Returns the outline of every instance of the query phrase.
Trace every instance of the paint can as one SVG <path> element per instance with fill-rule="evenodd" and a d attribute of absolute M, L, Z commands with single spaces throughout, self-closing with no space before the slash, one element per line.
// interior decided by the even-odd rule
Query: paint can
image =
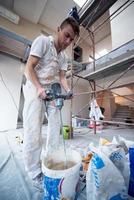
<path fill-rule="evenodd" d="M 70 149 L 66 149 L 67 161 L 67 168 L 65 168 L 65 153 L 63 149 L 58 150 L 47 157 L 43 159 L 42 169 L 44 176 L 44 199 L 42 200 L 62 200 L 60 199 L 72 200 L 77 199 L 76 194 L 77 194 L 77 190 L 79 179 L 79 173 L 81 165 L 81 157 L 80 153 L 75 150 Z M 59 167 L 56 166 L 60 165 L 59 166 Z"/>

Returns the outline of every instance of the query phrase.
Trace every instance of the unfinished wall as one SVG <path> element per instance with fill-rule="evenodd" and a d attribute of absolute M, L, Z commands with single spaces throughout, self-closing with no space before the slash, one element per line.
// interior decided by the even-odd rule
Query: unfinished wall
<path fill-rule="evenodd" d="M 15 129 L 17 124 L 18 114 L 19 105 L 20 95 L 21 82 L 22 80 L 23 66 L 20 61 L 17 60 L 8 56 L 4 55 L 0 53 L 0 94 L 1 92 L 0 99 L 0 131 L 8 130 L 11 129 Z"/>
<path fill-rule="evenodd" d="M 120 94 L 118 95 L 122 95 L 121 96 L 115 96 L 115 101 L 117 104 L 131 107 L 134 107 L 134 101 L 133 103 L 134 99 L 134 89 L 131 87 L 122 87 L 122 88 L 111 90 L 114 92 Z M 123 94 L 125 98 L 121 97 L 122 96 Z"/>
<path fill-rule="evenodd" d="M 113 89 L 112 92 L 114 92 L 116 96 L 115 99 L 115 103 L 117 103 L 121 105 L 125 105 L 130 107 L 134 107 L 133 96 L 132 94 L 134 93 L 133 91 L 133 87 L 132 89 L 130 88 L 125 87 L 121 88 Z M 134 76 L 134 70 L 130 70 L 132 71 L 129 71 L 121 78 L 116 81 L 111 87 L 115 87 L 115 88 L 119 86 L 121 86 L 129 83 L 133 84 Z M 97 85 L 103 87 L 101 88 L 97 87 L 97 90 L 101 90 L 103 88 L 106 88 L 115 80 L 121 75 L 119 74 L 115 74 L 117 75 L 110 76 L 105 78 L 101 80 L 96 81 Z M 121 96 L 125 95 L 129 95 L 126 97 L 132 99 L 132 101 L 126 99 L 122 97 L 117 96 L 116 94 L 123 95 Z M 130 95 L 132 96 L 129 96 Z"/>
<path fill-rule="evenodd" d="M 106 92 L 102 92 L 98 97 L 97 101 L 99 106 L 103 107 L 105 110 L 104 114 L 105 118 L 105 120 L 111 120 L 112 117 L 116 109 L 115 98 L 113 94 L 109 91 L 104 91 Z"/>
<path fill-rule="evenodd" d="M 132 101 L 127 99 L 125 99 L 122 97 L 117 97 L 115 98 L 115 102 L 120 105 L 125 106 L 133 107 L 134 109 L 134 104 L 133 99 L 134 101 L 134 95 L 132 96 L 128 97 L 130 96 L 127 97 L 133 100 Z"/>
<path fill-rule="evenodd" d="M 112 48 L 114 49 L 131 40 L 134 38 L 134 21 L 133 23 L 134 15 L 134 4 L 131 4 L 131 5 L 124 10 L 124 11 L 114 18 L 111 22 L 111 28 L 112 44 Z M 125 0 L 121 0 L 123 1 L 117 1 L 110 9 L 110 14 L 111 14 L 116 10 L 124 3 L 127 1 Z"/>

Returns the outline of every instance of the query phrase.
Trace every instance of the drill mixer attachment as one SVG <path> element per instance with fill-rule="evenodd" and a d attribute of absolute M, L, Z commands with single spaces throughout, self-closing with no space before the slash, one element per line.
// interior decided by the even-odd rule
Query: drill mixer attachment
<path fill-rule="evenodd" d="M 55 106 L 61 110 L 63 105 L 64 105 L 64 100 L 69 99 L 73 96 L 72 92 L 71 91 L 67 92 L 69 93 L 63 94 L 62 93 L 61 87 L 59 83 L 53 83 L 51 87 L 51 89 L 45 91 L 47 96 L 46 100 L 49 101 L 53 101 L 54 99 L 55 103 Z"/>

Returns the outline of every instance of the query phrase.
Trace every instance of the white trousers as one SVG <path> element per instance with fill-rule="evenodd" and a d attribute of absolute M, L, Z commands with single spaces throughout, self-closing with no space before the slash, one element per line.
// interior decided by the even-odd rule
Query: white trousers
<path fill-rule="evenodd" d="M 25 168 L 28 173 L 28 174 L 32 179 L 36 177 L 37 175 L 41 173 L 41 160 L 42 142 L 43 144 L 41 130 L 44 117 L 45 113 L 45 105 L 44 101 L 37 96 L 37 91 L 33 84 L 29 81 L 27 81 L 26 85 L 23 86 L 23 91 L 25 100 L 23 112 L 23 117 L 24 137 L 24 141 L 23 139 L 24 145 L 23 151 L 24 155 L 24 160 Z M 46 152 L 48 153 L 58 148 L 59 144 L 60 126 L 60 115 L 59 110 L 55 107 L 48 104 L 47 108 L 48 116 L 47 140 L 46 143 Z"/>

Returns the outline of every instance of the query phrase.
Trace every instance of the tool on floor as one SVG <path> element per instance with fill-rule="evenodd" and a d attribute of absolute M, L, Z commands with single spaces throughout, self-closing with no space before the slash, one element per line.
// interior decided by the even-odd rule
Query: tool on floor
<path fill-rule="evenodd" d="M 73 94 L 71 93 L 73 92 L 69 92 L 65 94 L 62 94 L 62 92 L 61 87 L 59 83 L 53 83 L 51 87 L 52 88 L 45 91 L 47 96 L 46 100 L 49 101 L 53 101 L 54 99 L 56 108 L 58 108 L 60 112 L 60 116 L 61 128 L 63 138 L 63 142 L 65 155 L 65 166 L 67 169 L 67 159 L 66 150 L 64 137 L 63 128 L 63 124 L 61 110 L 64 104 L 64 100 L 69 99 L 71 98 Z"/>

